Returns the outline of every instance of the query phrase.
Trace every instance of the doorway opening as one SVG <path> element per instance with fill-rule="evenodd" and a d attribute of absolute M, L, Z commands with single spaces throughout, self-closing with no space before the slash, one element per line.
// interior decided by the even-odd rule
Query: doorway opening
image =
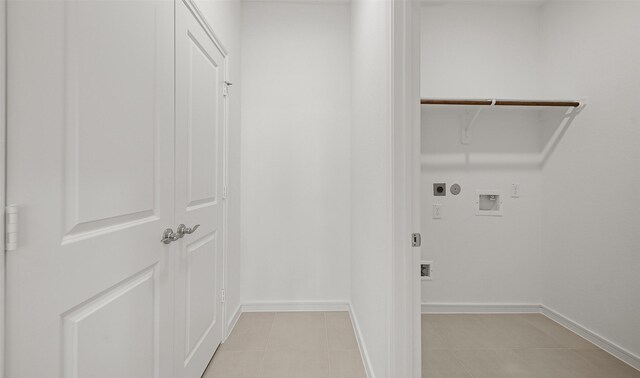
<path fill-rule="evenodd" d="M 461 2 L 424 2 L 421 9 L 421 188 L 422 260 L 430 262 L 429 279 L 422 282 L 423 377 L 540 375 L 546 377 L 585 376 L 595 371 L 601 376 L 640 377 L 640 304 L 637 297 L 640 285 L 634 278 L 640 262 L 633 248 L 640 240 L 630 225 L 640 224 L 640 212 L 627 210 L 636 199 L 640 176 L 630 162 L 639 160 L 637 117 L 640 113 L 630 99 L 640 100 L 640 90 L 622 90 L 630 80 L 640 84 L 638 76 L 627 61 L 640 58 L 635 29 L 640 5 L 627 2 Z M 601 189 L 605 182 L 615 182 L 620 191 L 607 197 Z M 606 197 L 606 207 L 595 205 Z"/>

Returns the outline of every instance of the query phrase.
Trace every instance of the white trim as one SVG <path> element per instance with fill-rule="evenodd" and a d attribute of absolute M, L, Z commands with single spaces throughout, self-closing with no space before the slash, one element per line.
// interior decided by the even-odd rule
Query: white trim
<path fill-rule="evenodd" d="M 576 322 L 552 309 L 544 305 L 538 304 L 470 304 L 456 303 L 452 304 L 440 303 L 422 303 L 422 314 L 489 314 L 510 313 L 514 314 L 523 313 L 539 313 L 554 321 L 564 327 L 582 337 L 608 353 L 634 368 L 640 371 L 640 357 L 620 346 L 590 330 Z"/>
<path fill-rule="evenodd" d="M 242 304 L 242 312 L 311 312 L 320 311 L 324 312 L 335 311 L 349 311 L 349 303 L 342 301 L 287 301 L 277 302 L 251 302 Z"/>
<path fill-rule="evenodd" d="M 375 378 L 373 371 L 371 360 L 369 356 L 368 352 L 361 333 L 359 323 L 355 314 L 351 303 L 348 303 L 348 310 L 354 330 L 361 357 L 365 370 L 365 372 L 368 378 Z"/>
<path fill-rule="evenodd" d="M 242 306 L 240 305 L 239 304 L 234 314 L 226 325 L 226 333 L 225 333 L 223 342 L 225 342 L 228 337 L 229 337 L 236 325 L 242 313 Z"/>
<path fill-rule="evenodd" d="M 610 354 L 638 370 L 640 370 L 640 356 L 633 354 L 633 353 L 588 329 L 567 317 L 541 304 L 541 313 L 561 325 L 589 341 Z"/>
<path fill-rule="evenodd" d="M 490 5 L 523 6 L 541 6 L 549 0 L 521 0 L 517 1 L 509 0 L 487 0 L 483 1 L 473 0 L 420 0 L 421 6 L 426 7 L 431 6 L 454 5 Z"/>
<path fill-rule="evenodd" d="M 6 106 L 7 102 L 6 79 L 7 47 L 7 15 L 6 10 L 7 4 L 7 0 L 0 0 L 0 208 L 2 211 L 2 220 L 0 223 L 0 243 L 3 253 L 0 262 L 0 378 L 5 376 L 5 356 L 6 346 L 5 333 L 6 289 L 5 282 L 6 278 L 5 255 L 5 227 L 4 216 L 6 201 L 6 151 L 7 143 L 6 136 L 7 129 Z"/>
<path fill-rule="evenodd" d="M 247 303 L 239 305 L 233 317 L 228 325 L 229 333 L 225 338 L 225 341 L 234 329 L 242 313 L 249 312 L 299 312 L 320 311 L 324 312 L 335 311 L 346 311 L 349 313 L 360 354 L 363 363 L 367 378 L 375 378 L 372 367 L 371 360 L 364 342 L 359 323 L 350 302 L 312 301 L 301 302 L 295 301 L 288 301 L 284 302 L 259 302 Z"/>
<path fill-rule="evenodd" d="M 420 309 L 421 282 L 418 267 L 420 259 L 420 249 L 412 247 L 411 238 L 412 233 L 420 232 L 420 220 L 419 216 L 420 202 L 419 183 L 420 155 L 420 51 L 419 47 L 420 33 L 420 24 L 418 3 L 413 1 L 393 0 L 389 2 L 389 40 L 390 90 L 389 97 L 391 133 L 391 218 L 392 222 L 391 281 L 388 316 L 390 320 L 388 335 L 390 341 L 388 347 L 389 364 L 387 372 L 377 372 L 392 377 L 415 378 L 421 377 L 421 354 Z"/>
<path fill-rule="evenodd" d="M 243 0 L 243 2 L 248 3 L 271 3 L 292 4 L 301 4 L 324 5 L 350 5 L 351 0 Z"/>
<path fill-rule="evenodd" d="M 228 56 L 228 51 L 222 43 L 220 38 L 216 35 L 213 29 L 197 5 L 194 0 L 182 0 L 183 2 L 196 19 L 201 25 L 205 31 L 213 41 L 216 46 L 223 54 L 225 58 Z"/>
<path fill-rule="evenodd" d="M 541 304 L 520 304 L 516 303 L 512 304 L 475 304 L 453 303 L 422 303 L 422 314 L 457 314 L 510 313 L 541 313 Z"/>
<path fill-rule="evenodd" d="M 225 295 L 225 300 L 222 304 L 224 330 L 223 328 L 223 340 L 232 332 L 227 323 L 228 305 L 228 278 L 229 274 L 228 263 L 228 244 L 229 226 L 228 215 L 229 209 L 228 190 L 229 182 L 228 178 L 229 164 L 229 135 L 230 113 L 230 98 L 231 94 L 227 89 L 227 95 L 223 95 L 224 106 L 223 143 L 223 198 L 222 202 L 223 222 L 223 246 L 222 250 L 223 270 L 223 288 Z M 228 82 L 229 78 L 229 62 L 228 55 L 224 55 L 224 83 Z"/>
<path fill-rule="evenodd" d="M 422 313 L 427 314 L 487 314 L 494 313 L 498 314 L 539 313 L 544 315 L 557 323 L 589 341 L 608 353 L 640 371 L 640 357 L 580 325 L 574 321 L 543 305 L 537 304 L 437 304 L 422 303 Z M 375 378 L 371 361 L 361 331 L 359 322 L 350 302 L 336 302 L 318 301 L 298 302 L 291 301 L 287 302 L 257 302 L 240 305 L 228 325 L 229 335 L 243 312 L 288 312 L 311 311 L 348 311 L 351 319 L 363 364 L 368 378 Z"/>

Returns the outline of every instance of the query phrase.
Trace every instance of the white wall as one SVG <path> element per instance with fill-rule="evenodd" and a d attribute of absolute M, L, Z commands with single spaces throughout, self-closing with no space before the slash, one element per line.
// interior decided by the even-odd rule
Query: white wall
<path fill-rule="evenodd" d="M 352 50 L 352 81 L 351 190 L 351 298 L 353 312 L 357 320 L 363 343 L 373 368 L 372 375 L 378 378 L 389 377 L 390 337 L 390 315 L 392 229 L 391 218 L 391 148 L 390 79 L 391 75 L 390 58 L 390 3 L 385 1 L 353 1 L 351 6 Z"/>
<path fill-rule="evenodd" d="M 240 304 L 240 273 L 241 251 L 240 245 L 241 235 L 240 213 L 241 207 L 240 176 L 241 172 L 240 113 L 241 88 L 240 75 L 241 50 L 240 46 L 241 6 L 240 0 L 196 0 L 197 5 L 204 15 L 221 42 L 228 51 L 229 79 L 233 84 L 229 97 L 228 152 L 228 200 L 227 260 L 226 315 L 227 322 L 231 322 Z"/>
<path fill-rule="evenodd" d="M 491 164 L 476 166 L 464 161 L 468 156 L 472 159 L 481 153 L 459 154 L 442 153 L 459 157 L 459 164 L 437 161 L 443 150 L 455 151 L 460 145 L 457 123 L 461 122 L 456 111 L 430 109 L 423 112 L 423 157 L 426 157 L 422 172 L 423 259 L 433 262 L 433 281 L 423 281 L 422 302 L 432 304 L 455 303 L 459 304 L 540 303 L 540 229 L 541 175 L 539 169 L 517 163 L 509 163 L 517 152 L 496 155 Z M 482 121 L 478 123 L 472 146 L 476 149 L 486 146 L 489 151 L 493 145 L 483 135 L 499 135 L 517 125 L 523 137 L 500 137 L 503 142 L 528 149 L 537 148 L 538 140 L 532 131 L 540 128 L 536 117 L 499 111 L 483 115 Z M 500 217 L 475 215 L 476 190 L 502 190 L 504 215 Z M 433 184 L 437 182 L 447 183 L 447 196 L 433 197 Z M 510 198 L 510 186 L 513 182 L 519 184 L 521 193 L 519 198 Z M 432 219 L 432 204 L 442 205 L 442 219 Z M 456 183 L 462 187 L 462 192 L 455 197 L 448 189 Z"/>
<path fill-rule="evenodd" d="M 540 94 L 539 65 L 539 6 L 522 4 L 515 5 L 454 3 L 449 4 L 441 3 L 434 4 L 424 3 L 422 10 L 422 52 L 421 93 L 424 97 L 504 98 L 535 98 Z"/>
<path fill-rule="evenodd" d="M 550 3 L 543 8 L 542 24 L 547 88 L 550 94 L 569 97 L 588 97 L 588 105 L 571 126 L 543 170 L 543 195 L 546 201 L 543 207 L 543 267 L 544 277 L 543 304 L 629 351 L 640 361 L 640 203 L 640 35 L 638 27 L 640 16 L 640 2 L 570 2 Z"/>
<path fill-rule="evenodd" d="M 588 106 L 575 118 L 541 169 L 532 167 L 530 156 L 547 143 L 547 131 L 549 112 L 494 110 L 484 112 L 474 132 L 474 142 L 469 148 L 455 144 L 462 111 L 423 108 L 423 190 L 424 258 L 434 259 L 434 281 L 423 284 L 423 302 L 438 303 L 540 303 L 626 351 L 640 362 L 640 256 L 638 252 L 640 215 L 640 107 L 640 35 L 637 24 L 640 17 L 640 3 L 621 1 L 584 1 L 512 5 L 455 4 L 423 7 L 422 96 L 588 99 Z M 468 205 L 471 199 L 463 196 L 479 187 L 495 186 L 507 193 L 510 182 L 521 183 L 521 199 L 506 198 L 504 218 L 473 217 Z M 437 201 L 444 205 L 444 220 L 431 220 L 431 184 L 436 181 L 459 182 L 463 188 L 462 198 L 448 196 Z M 498 130 L 509 130 L 506 136 Z"/>
<path fill-rule="evenodd" d="M 422 302 L 430 304 L 510 304 L 540 303 L 540 282 L 539 278 L 541 174 L 535 162 L 541 150 L 541 131 L 538 111 L 494 109 L 484 110 L 477 120 L 470 145 L 460 144 L 460 127 L 470 120 L 475 108 L 422 106 L 422 198 L 423 260 L 433 261 L 433 281 L 423 281 Z M 531 5 L 459 4 L 424 5 L 422 9 L 421 97 L 452 98 L 536 98 L 541 90 L 539 71 L 539 7 Z M 502 190 L 504 215 L 500 217 L 475 216 L 475 190 Z M 432 187 L 435 182 L 447 182 L 447 196 L 434 198 Z M 443 219 L 432 219 L 432 204 L 443 205 Z M 520 183 L 521 195 L 518 199 L 509 196 L 511 183 Z M 453 196 L 448 190 L 454 182 L 462 186 L 461 195 Z"/>
<path fill-rule="evenodd" d="M 350 116 L 350 9 L 348 3 L 322 3 L 245 2 L 243 6 L 242 71 L 242 233 L 242 297 L 244 303 L 304 301 L 348 302 L 350 294 Z"/>

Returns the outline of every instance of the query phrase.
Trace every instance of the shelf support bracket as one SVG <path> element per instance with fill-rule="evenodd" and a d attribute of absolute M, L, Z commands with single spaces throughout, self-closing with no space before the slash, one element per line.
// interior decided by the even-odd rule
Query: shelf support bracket
<path fill-rule="evenodd" d="M 581 98 L 579 101 L 579 106 L 574 109 L 575 113 L 576 114 L 580 113 L 587 105 L 587 98 L 585 97 L 586 98 Z"/>
<path fill-rule="evenodd" d="M 478 106 L 474 114 L 466 124 L 461 129 L 461 133 L 460 137 L 461 141 L 461 144 L 470 145 L 472 141 L 472 137 L 475 124 L 479 116 L 482 111 L 482 106 Z M 489 106 L 493 106 L 496 104 L 496 100 L 494 98 Z"/>

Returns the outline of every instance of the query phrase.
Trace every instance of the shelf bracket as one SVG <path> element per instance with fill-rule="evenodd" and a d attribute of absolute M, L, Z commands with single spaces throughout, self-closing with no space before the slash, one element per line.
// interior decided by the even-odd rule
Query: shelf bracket
<path fill-rule="evenodd" d="M 577 114 L 581 112 L 587 105 L 587 98 L 585 97 L 586 98 L 581 98 L 579 101 L 579 105 L 575 108 L 574 109 L 575 114 Z"/>
<path fill-rule="evenodd" d="M 579 105 L 575 107 L 571 108 L 566 112 L 564 117 L 568 119 L 572 119 L 576 117 L 578 114 L 582 112 L 587 105 L 587 98 L 583 98 L 579 100 Z"/>
<path fill-rule="evenodd" d="M 460 134 L 461 144 L 470 145 L 472 141 L 472 137 L 475 124 L 483 108 L 482 106 L 478 106 L 474 114 L 466 124 L 461 129 L 461 136 Z M 496 104 L 496 100 L 494 98 L 489 106 L 493 106 Z"/>

